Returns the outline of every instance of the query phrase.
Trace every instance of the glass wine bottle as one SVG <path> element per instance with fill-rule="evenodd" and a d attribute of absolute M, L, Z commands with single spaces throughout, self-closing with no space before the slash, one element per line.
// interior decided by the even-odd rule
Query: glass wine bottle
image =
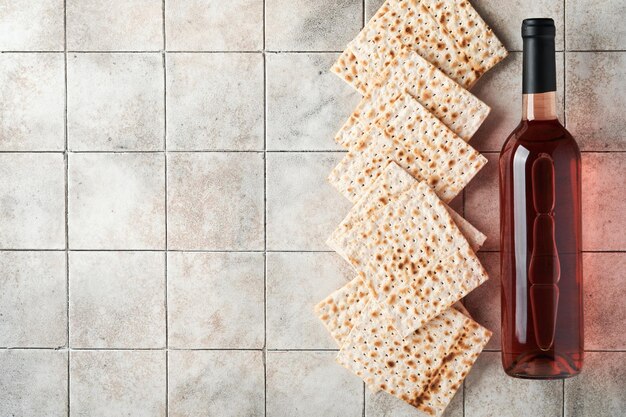
<path fill-rule="evenodd" d="M 501 278 L 502 362 L 506 373 L 514 377 L 543 379 L 566 378 L 580 373 L 583 360 L 583 341 L 581 199 L 581 161 L 579 149 L 574 139 L 558 120 L 556 109 L 555 29 L 553 19 L 525 19 L 522 24 L 523 50 L 523 109 L 522 120 L 503 145 L 499 160 L 501 241 Z"/>

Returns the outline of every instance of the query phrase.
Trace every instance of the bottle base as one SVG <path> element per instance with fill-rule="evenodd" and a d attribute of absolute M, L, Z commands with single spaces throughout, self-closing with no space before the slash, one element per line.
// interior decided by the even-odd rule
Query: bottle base
<path fill-rule="evenodd" d="M 507 374 L 512 377 L 526 379 L 538 379 L 545 380 L 570 378 L 580 374 L 582 367 L 582 355 L 577 354 L 578 358 L 574 358 L 554 353 L 540 352 L 531 352 L 515 356 L 514 358 L 504 352 L 502 356 L 504 369 Z"/>

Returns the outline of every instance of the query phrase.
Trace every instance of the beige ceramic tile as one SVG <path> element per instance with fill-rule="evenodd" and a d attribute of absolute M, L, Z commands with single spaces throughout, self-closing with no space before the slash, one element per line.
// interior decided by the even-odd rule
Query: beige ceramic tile
<path fill-rule="evenodd" d="M 36 1 L 28 0 L 4 0 L 1 5 L 0 22 L 0 51 L 25 51 L 29 50 L 46 51 L 62 51 L 64 47 L 64 0 L 40 0 Z"/>
<path fill-rule="evenodd" d="M 565 417 L 614 417 L 626 415 L 626 352 L 587 352 L 582 373 L 576 378 L 565 380 Z"/>
<path fill-rule="evenodd" d="M 623 116 L 623 109 L 626 105 L 626 98 L 624 94 L 626 87 L 626 52 L 591 53 L 580 52 L 567 54 L 566 94 L 567 108 L 567 127 L 577 140 L 581 148 L 588 151 L 615 150 L 626 151 L 626 120 Z"/>
<path fill-rule="evenodd" d="M 110 153 L 88 154 L 69 154 L 69 237 L 71 249 L 163 249 L 165 241 L 165 181 L 164 155 L 154 153 Z"/>
<path fill-rule="evenodd" d="M 36 417 L 67 416 L 67 353 L 54 350 L 0 350 L 0 403 L 3 416 L 21 416 Z"/>
<path fill-rule="evenodd" d="M 0 155 L 0 224 L 0 249 L 65 249 L 65 195 L 64 162 L 62 154 L 16 154 L 6 153 Z"/>
<path fill-rule="evenodd" d="M 169 417 L 209 416 L 230 417 L 264 417 L 264 372 L 263 353 L 259 351 L 170 351 L 169 356 Z"/>
<path fill-rule="evenodd" d="M 103 151 L 114 150 L 162 150 L 164 142 L 164 107 L 163 62 L 160 54 L 108 54 L 73 54 L 68 56 L 68 145 L 71 150 Z"/>
<path fill-rule="evenodd" d="M 327 177 L 329 173 L 345 154 L 341 153 L 272 153 L 267 155 L 267 241 L 268 249 L 275 250 L 330 250 L 325 241 L 334 229 L 343 219 L 351 207 L 350 203 L 328 184 Z"/>
<path fill-rule="evenodd" d="M 67 48 L 71 50 L 94 51 L 141 51 L 146 50 L 157 51 L 163 49 L 162 16 L 162 2 L 153 0 L 117 0 L 105 2 L 98 0 L 66 0 L 67 30 Z"/>
<path fill-rule="evenodd" d="M 594 251 L 626 251 L 626 219 L 624 215 L 626 211 L 626 200 L 623 195 L 626 185 L 626 178 L 623 174 L 626 170 L 626 153 L 584 153 L 582 160 L 583 165 L 582 182 L 583 230 L 583 250 Z"/>
<path fill-rule="evenodd" d="M 65 106 L 64 77 L 64 59 L 62 54 L 11 53 L 0 55 L 0 134 L 0 150 L 11 151 L 63 151 L 65 146 L 64 119 Z"/>
<path fill-rule="evenodd" d="M 67 313 L 66 271 L 65 252 L 6 252 L 2 251 L 0 255 L 0 316 L 0 346 L 11 347 L 58 347 L 67 345 L 66 311 Z"/>
<path fill-rule="evenodd" d="M 254 53 L 248 54 L 236 54 L 215 53 L 211 54 L 167 54 L 167 138 L 169 150 L 263 150 L 263 105 L 264 101 L 263 84 L 263 55 Z"/>
<path fill-rule="evenodd" d="M 499 250 L 500 241 L 499 236 L 499 213 L 498 168 L 498 153 L 483 154 L 488 159 L 488 163 L 476 176 L 465 189 L 465 218 L 487 236 L 487 240 L 481 249 L 485 251 Z"/>
<path fill-rule="evenodd" d="M 115 417 L 122 416 L 145 417 L 164 417 L 166 413 L 166 364 L 165 351 L 71 351 L 70 356 L 70 393 L 71 415 L 83 417 Z"/>
<path fill-rule="evenodd" d="M 382 391 L 375 393 L 366 388 L 365 411 L 365 417 L 428 417 L 428 415 L 394 396 Z M 463 386 L 462 386 L 453 398 L 441 417 L 463 417 Z"/>
<path fill-rule="evenodd" d="M 263 49 L 263 0 L 238 0 L 207 2 L 203 0 L 169 0 L 165 2 L 166 36 L 168 50 L 202 51 L 215 50 L 235 50 L 239 51 L 258 50 Z"/>
<path fill-rule="evenodd" d="M 169 346 L 176 348 L 234 348 L 261 349 L 264 343 L 264 262 L 262 253 L 178 253 L 169 252 L 168 257 L 168 302 Z"/>
<path fill-rule="evenodd" d="M 267 148 L 271 150 L 327 150 L 340 149 L 333 138 L 358 103 L 361 96 L 329 70 L 338 54 L 330 53 L 317 54 L 267 54 L 267 92 L 268 96 L 267 125 Z"/>
<path fill-rule="evenodd" d="M 338 348 L 335 342 L 314 313 L 314 306 L 335 290 L 341 287 L 354 277 L 355 273 L 351 266 L 335 253 L 267 253 L 267 337 L 268 349 L 334 349 Z"/>
<path fill-rule="evenodd" d="M 567 21 L 566 34 L 567 50 L 605 50 L 626 49 L 626 28 L 623 22 L 623 18 L 626 14 L 626 3 L 622 0 L 577 0 L 573 1 L 566 1 L 566 17 Z"/>
<path fill-rule="evenodd" d="M 165 254 L 158 252 L 108 252 L 72 252 L 69 259 L 70 295 L 70 346 L 74 348 L 156 348 L 165 347 Z"/>
<path fill-rule="evenodd" d="M 365 12 L 366 22 L 368 22 L 382 5 L 386 1 L 384 0 L 365 0 Z"/>
<path fill-rule="evenodd" d="M 465 384 L 465 415 L 473 417 L 516 417 L 525 416 L 548 417 L 557 417 L 562 415 L 562 380 L 549 381 L 526 380 L 508 377 L 501 366 L 500 352 L 483 352 L 466 379 Z"/>
<path fill-rule="evenodd" d="M 471 92 L 491 107 L 489 116 L 471 140 L 470 144 L 480 151 L 500 151 L 506 139 L 519 123 L 522 115 L 522 53 L 515 52 L 483 76 Z M 564 62 L 563 53 L 559 51 L 556 55 L 557 83 L 557 113 L 562 123 L 564 122 L 564 109 L 563 102 L 564 98 L 563 77 Z"/>
<path fill-rule="evenodd" d="M 259 153 L 176 153 L 168 155 L 167 173 L 168 181 L 168 249 L 251 250 L 263 250 L 264 235 L 263 231 L 264 221 L 263 209 L 264 201 L 263 155 Z"/>
<path fill-rule="evenodd" d="M 321 0 L 317 1 L 299 0 L 266 0 L 266 49 L 273 50 L 340 51 L 357 35 L 362 25 L 362 0 Z"/>
<path fill-rule="evenodd" d="M 623 302 L 626 298 L 626 288 L 623 284 L 626 278 L 626 253 L 585 253 L 583 266 L 584 288 L 585 296 L 584 300 L 585 314 L 585 348 L 591 350 L 626 350 L 626 334 L 622 331 L 626 318 L 626 306 Z"/>
<path fill-rule="evenodd" d="M 363 405 L 363 383 L 357 376 L 353 375 L 335 362 L 336 352 L 267 352 L 267 417 L 293 416 L 304 417 L 361 417 Z"/>
<path fill-rule="evenodd" d="M 464 300 L 464 304 L 474 319 L 479 323 L 493 332 L 493 334 L 485 349 L 496 350 L 501 350 L 500 341 L 501 326 L 500 307 L 500 255 L 496 252 L 483 252 L 478 255 L 489 276 L 489 280 L 470 293 Z"/>
<path fill-rule="evenodd" d="M 489 0 L 474 0 L 470 2 L 503 43 L 508 50 L 522 51 L 521 25 L 524 18 L 546 17 L 554 18 L 556 29 L 556 35 L 555 44 L 557 50 L 563 50 L 564 28 L 564 23 L 563 19 L 564 11 L 564 4 L 563 0 L 541 0 L 513 1 Z"/>

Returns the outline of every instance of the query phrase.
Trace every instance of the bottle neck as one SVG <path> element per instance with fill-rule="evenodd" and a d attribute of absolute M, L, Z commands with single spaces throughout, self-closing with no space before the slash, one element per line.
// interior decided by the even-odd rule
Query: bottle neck
<path fill-rule="evenodd" d="M 554 30 L 553 22 L 543 22 L 539 21 L 534 24 L 528 23 L 522 28 L 523 46 L 523 80 L 522 84 L 523 100 L 523 120 L 556 120 L 556 72 Z"/>
<path fill-rule="evenodd" d="M 522 119 L 527 121 L 540 120 L 553 120 L 557 119 L 556 108 L 556 91 L 549 91 L 549 92 L 530 94 L 523 94 L 522 113 Z"/>

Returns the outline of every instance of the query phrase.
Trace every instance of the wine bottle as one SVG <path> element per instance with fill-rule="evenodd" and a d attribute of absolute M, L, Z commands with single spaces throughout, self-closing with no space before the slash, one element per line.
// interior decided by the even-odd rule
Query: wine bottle
<path fill-rule="evenodd" d="M 558 120 L 556 107 L 555 28 L 553 19 L 537 18 L 524 20 L 522 24 L 523 52 L 523 112 L 521 122 L 505 141 L 499 160 L 501 241 L 501 278 L 502 362 L 506 373 L 514 377 L 540 379 L 551 379 L 571 377 L 579 373 L 583 362 L 583 323 L 581 207 L 581 159 L 579 149 L 574 139 Z"/>

